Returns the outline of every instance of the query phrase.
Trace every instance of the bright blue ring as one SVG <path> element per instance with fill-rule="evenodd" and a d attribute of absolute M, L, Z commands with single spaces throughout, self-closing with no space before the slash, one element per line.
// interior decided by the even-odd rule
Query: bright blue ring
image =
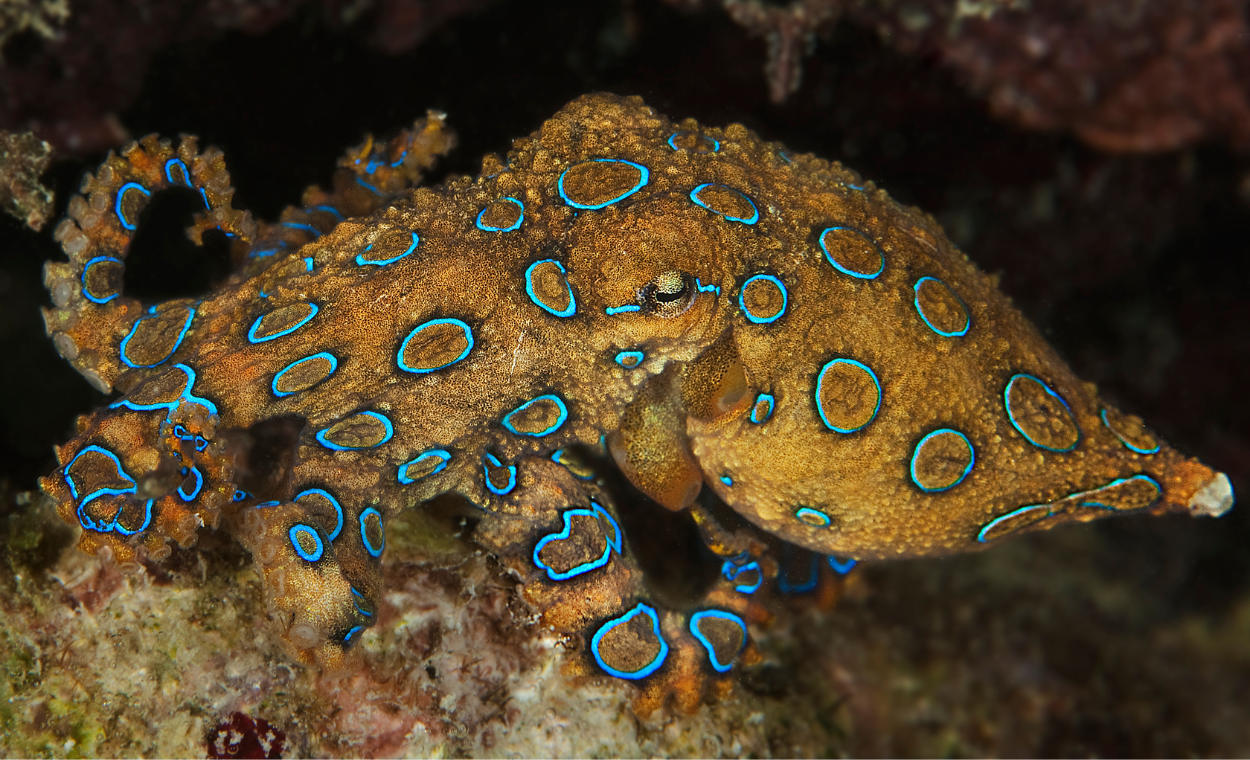
<path fill-rule="evenodd" d="M 458 319 L 452 318 L 440 318 L 427 321 L 413 329 L 402 342 L 397 355 L 397 364 L 401 370 L 416 374 L 422 374 L 437 371 L 453 365 L 465 359 L 474 347 L 474 337 L 471 329 L 468 324 Z M 427 369 L 412 368 L 405 364 L 403 358 L 407 345 L 418 332 L 438 324 L 453 324 L 460 327 L 464 332 L 468 344 L 460 356 L 440 366 Z"/>
<path fill-rule="evenodd" d="M 361 631 L 365 630 L 367 626 L 353 626 L 344 637 L 343 642 L 344 646 L 349 646 L 354 643 L 354 639 Z"/>
<path fill-rule="evenodd" d="M 927 493 L 937 493 L 946 491 L 962 483 L 973 468 L 976 459 L 975 450 L 970 441 L 962 432 L 947 428 L 939 428 L 925 435 L 917 444 L 913 452 L 909 469 L 910 476 L 914 484 L 923 491 Z M 970 454 L 969 462 L 957 480 L 947 486 L 939 488 L 927 488 L 919 482 L 916 472 L 916 461 L 922 447 L 930 438 L 945 433 L 953 433 L 963 440 L 967 446 Z"/>
<path fill-rule="evenodd" d="M 315 240 L 324 234 L 312 225 L 306 223 L 284 222 L 280 222 L 279 225 L 286 228 L 309 233 L 313 235 Z"/>
<path fill-rule="evenodd" d="M 133 530 L 127 529 L 118 523 L 123 511 L 119 509 L 118 513 L 114 517 L 112 522 L 110 528 L 121 535 L 130 536 L 138 534 L 146 530 L 150 525 L 152 518 L 152 509 L 155 499 L 148 499 L 145 503 L 145 515 L 143 523 L 137 528 Z"/>
<path fill-rule="evenodd" d="M 532 560 L 537 567 L 544 571 L 552 581 L 563 581 L 606 566 L 609 562 L 614 548 L 619 554 L 622 544 L 622 535 L 619 526 L 609 513 L 597 504 L 591 501 L 591 509 L 570 509 L 562 513 L 563 528 L 558 533 L 548 534 L 538 541 L 532 553 Z M 540 555 L 545 546 L 553 541 L 568 539 L 571 534 L 572 518 L 578 516 L 588 517 L 597 520 L 601 517 L 606 518 L 614 530 L 615 536 L 605 536 L 605 549 L 601 556 L 562 572 L 547 565 L 541 560 Z"/>
<path fill-rule="evenodd" d="M 744 650 L 747 639 L 747 631 L 745 623 L 741 617 L 729 612 L 718 610 L 707 610 L 694 613 L 690 618 L 689 629 L 692 634 L 704 647 L 708 654 L 710 663 L 715 671 L 722 673 L 727 672 L 733 667 L 733 660 Z M 734 623 L 740 627 L 743 637 L 742 644 L 734 654 L 730 662 L 723 664 L 719 662 L 713 645 L 701 632 L 698 627 L 698 623 L 706 618 L 723 619 Z"/>
<path fill-rule="evenodd" d="M 758 562 L 754 561 L 738 566 L 727 559 L 722 565 L 721 574 L 728 581 L 732 582 L 745 572 L 754 571 L 758 574 L 756 581 L 752 584 L 743 583 L 735 586 L 735 590 L 741 593 L 749 595 L 755 593 L 763 584 L 763 574 Z"/>
<path fill-rule="evenodd" d="M 647 167 L 637 163 L 621 159 L 599 158 L 592 161 L 604 163 L 620 163 L 629 165 L 639 170 L 640 178 L 634 187 L 618 196 L 598 204 L 584 204 L 574 201 L 568 197 L 564 189 L 564 179 L 567 171 L 583 164 L 579 164 L 566 168 L 560 175 L 557 185 L 560 196 L 568 205 L 578 209 L 589 210 L 601 209 L 618 202 L 637 192 L 649 182 L 649 171 Z"/>
<path fill-rule="evenodd" d="M 757 274 L 744 282 L 739 292 L 738 300 L 740 309 L 749 321 L 756 324 L 770 324 L 784 315 L 788 306 L 788 292 L 783 283 L 776 276 L 765 274 Z M 783 297 L 783 304 L 781 308 L 774 316 L 766 318 L 760 318 L 751 313 L 744 301 L 744 293 L 747 286 L 757 280 L 765 280 L 775 285 L 780 291 Z"/>
<path fill-rule="evenodd" d="M 1083 436 L 1068 403 L 1039 378 L 1026 373 L 1018 373 L 1011 377 L 1003 392 L 1004 405 L 1010 423 L 1029 443 L 1043 450 L 1059 453 L 1071 452 L 1079 444 Z M 1077 430 L 1078 434 L 1076 440 L 1069 446 L 1065 448 L 1054 448 L 1043 445 L 1032 439 L 1015 421 L 1009 400 L 1010 396 L 1010 391 L 1015 381 L 1021 378 L 1030 379 L 1040 384 L 1047 394 L 1060 401 Z"/>
<path fill-rule="evenodd" d="M 543 394 L 528 401 L 510 412 L 503 418 L 502 423 L 505 428 L 514 435 L 523 435 L 531 437 L 541 437 L 551 434 L 560 428 L 568 418 L 568 412 L 566 404 L 559 396 L 552 394 Z M 559 417 L 552 425 L 543 430 L 535 432 L 523 432 L 516 429 L 510 421 L 512 416 L 543 400 L 554 401 L 559 410 Z"/>
<path fill-rule="evenodd" d="M 861 362 L 851 359 L 839 358 L 826 363 L 822 368 L 819 374 L 815 394 L 816 405 L 820 418 L 829 429 L 842 434 L 849 434 L 863 429 L 873 422 L 881 406 L 883 395 L 881 385 L 873 370 Z M 844 429 L 836 427 L 828 420 L 820 403 L 821 389 L 825 372 L 832 366 L 841 363 L 850 364 L 866 371 L 874 383 L 878 394 L 877 403 L 869 420 L 859 427 Z"/>
<path fill-rule="evenodd" d="M 520 227 L 524 219 L 524 205 L 517 199 L 510 197 L 505 197 L 497 200 L 508 201 L 518 206 L 521 210 L 519 217 L 513 224 L 507 227 L 491 227 L 483 224 L 481 220 L 485 212 L 486 208 L 482 209 L 477 216 L 475 223 L 478 229 L 490 232 L 507 232 L 516 230 Z"/>
<path fill-rule="evenodd" d="M 533 290 L 531 275 L 534 269 L 541 264 L 552 263 L 556 265 L 561 273 L 566 273 L 566 269 L 561 262 L 553 259 L 544 259 L 532 263 L 525 272 L 525 290 L 531 301 L 538 306 L 556 317 L 565 318 L 573 316 L 576 311 L 577 302 L 566 277 L 565 283 L 569 298 L 569 305 L 564 309 L 558 311 L 549 307 L 538 299 Z"/>
<path fill-rule="evenodd" d="M 361 539 L 365 549 L 373 558 L 379 558 L 382 554 L 385 547 L 386 539 L 384 526 L 380 512 L 375 507 L 368 507 L 360 513 L 358 520 Z M 378 517 L 379 528 L 382 538 L 381 546 L 375 548 L 371 543 L 368 537 L 366 529 L 365 520 L 371 515 Z"/>
<path fill-rule="evenodd" d="M 489 468 L 485 460 L 490 460 L 490 465 L 499 468 L 505 467 L 495 455 L 487 453 L 484 458 L 483 470 L 485 475 L 484 479 L 487 489 L 492 493 L 499 496 L 504 496 L 511 492 L 516 486 L 517 470 L 516 465 L 508 465 L 506 468 L 509 474 L 508 484 L 503 488 L 496 488 L 491 480 Z"/>
<path fill-rule="evenodd" d="M 128 221 L 124 216 L 122 212 L 122 204 L 125 193 L 130 190 L 138 190 L 143 193 L 146 197 L 151 197 L 151 192 L 140 184 L 135 182 L 127 182 L 118 189 L 115 199 L 115 213 L 122 227 L 129 231 L 134 231 L 137 227 L 137 225 Z"/>
<path fill-rule="evenodd" d="M 840 575 L 847 575 L 859 562 L 854 559 L 848 559 L 841 561 L 830 555 L 827 558 L 828 565 L 834 572 Z"/>
<path fill-rule="evenodd" d="M 411 466 L 422 462 L 432 457 L 440 460 L 433 470 L 426 474 L 422 478 L 433 476 L 446 468 L 451 456 L 450 452 L 440 449 L 433 449 L 423 453 L 399 467 L 397 480 L 402 484 L 411 484 L 418 480 L 407 476 L 407 472 Z"/>
<path fill-rule="evenodd" d="M 634 304 L 627 304 L 622 306 L 612 307 L 607 307 L 604 312 L 609 316 L 614 316 L 621 313 L 632 312 L 637 312 L 641 310 L 641 306 Z"/>
<path fill-rule="evenodd" d="M 987 543 L 986 534 L 995 526 L 999 523 L 1029 511 L 1044 509 L 1050 511 L 1051 508 L 1049 504 L 1044 504 L 1040 505 L 1031 505 L 1019 508 L 996 518 L 985 525 L 978 533 L 977 538 L 977 542 L 982 543 Z"/>
<path fill-rule="evenodd" d="M 174 345 L 166 356 L 161 360 L 151 364 L 141 365 L 131 362 L 126 355 L 128 344 L 133 337 L 140 323 L 146 319 L 156 319 L 161 315 L 151 314 L 137 319 L 128 333 L 119 346 L 119 355 L 124 364 L 132 368 L 149 368 L 158 366 L 166 361 L 177 352 L 189 329 L 196 314 L 196 309 L 192 307 L 187 307 L 188 315 Z"/>
<path fill-rule="evenodd" d="M 84 297 L 97 304 L 105 304 L 118 297 L 121 293 L 114 293 L 106 298 L 101 299 L 94 296 L 87 291 L 87 284 L 86 282 L 88 270 L 94 265 L 101 262 L 108 261 L 124 265 L 122 261 L 114 257 L 106 256 L 96 256 L 89 260 L 84 266 L 80 278 L 82 285 L 81 291 Z"/>
<path fill-rule="evenodd" d="M 277 500 L 269 500 L 256 504 L 255 507 L 257 509 L 264 509 L 278 506 L 282 503 Z"/>
<path fill-rule="evenodd" d="M 706 285 L 702 284 L 699 278 L 696 278 L 696 288 L 698 292 L 709 292 L 714 293 L 719 296 L 721 291 L 720 287 L 714 284 L 710 284 Z"/>
<path fill-rule="evenodd" d="M 344 220 L 344 215 L 334 207 L 329 205 L 318 205 L 311 208 L 316 211 L 323 211 L 332 214 L 340 222 Z"/>
<path fill-rule="evenodd" d="M 1113 428 L 1108 421 L 1107 416 L 1107 411 L 1105 408 L 1100 411 L 1100 416 L 1104 424 L 1113 435 L 1127 448 L 1135 453 L 1145 455 L 1151 455 L 1156 453 L 1161 450 L 1161 445 L 1157 443 L 1152 449 L 1143 449 L 1135 446 L 1130 443 Z"/>
<path fill-rule="evenodd" d="M 660 668 L 667 656 L 669 649 L 668 645 L 661 634 L 658 618 L 655 609 L 643 603 L 639 603 L 635 608 L 621 617 L 608 622 L 601 627 L 592 638 L 590 649 L 598 665 L 606 672 L 615 677 L 628 680 L 636 680 L 644 678 Z M 653 661 L 637 671 L 628 672 L 615 669 L 605 663 L 599 654 L 599 645 L 604 635 L 614 628 L 629 621 L 638 614 L 645 614 L 651 619 L 654 632 L 660 643 L 660 649 Z"/>
<path fill-rule="evenodd" d="M 238 502 L 243 501 L 252 497 L 250 493 L 237 488 L 232 498 L 232 502 Z"/>
<path fill-rule="evenodd" d="M 944 337 L 960 337 L 966 334 L 970 328 L 971 319 L 965 303 L 948 287 L 942 281 L 930 276 L 925 276 L 918 279 L 913 287 L 914 293 L 914 305 L 918 314 L 928 327 L 937 334 Z M 950 332 L 946 332 L 939 329 L 932 324 L 924 313 L 919 302 L 919 288 L 926 280 L 932 280 L 947 289 L 956 299 L 964 310 L 965 324 L 961 330 Z"/>
<path fill-rule="evenodd" d="M 70 490 L 72 497 L 79 502 L 80 508 L 96 498 L 107 495 L 114 495 L 133 494 L 137 492 L 136 482 L 125 470 L 118 456 L 111 451 L 100 446 L 92 444 L 85 447 L 79 451 L 65 468 L 63 478 Z M 106 487 L 97 489 L 81 499 L 79 497 L 77 488 L 70 477 L 70 471 L 78 459 L 88 452 L 102 453 L 115 463 L 119 475 L 129 481 L 131 485 L 121 489 Z"/>
<path fill-rule="evenodd" d="M 292 501 L 298 503 L 301 498 L 310 495 L 319 495 L 330 501 L 336 512 L 336 527 L 327 535 L 332 542 L 338 537 L 344 525 L 344 511 L 338 499 L 326 490 L 321 488 L 311 488 L 303 491 L 293 497 Z"/>
<path fill-rule="evenodd" d="M 369 618 L 374 617 L 374 613 L 367 610 L 361 603 L 367 601 L 363 595 L 354 587 L 350 587 L 353 603 L 357 611 L 363 616 Z"/>
<path fill-rule="evenodd" d="M 338 362 L 337 358 L 333 355 L 327 352 L 319 352 L 293 362 L 276 374 L 271 383 L 271 389 L 274 395 L 280 397 L 289 396 L 302 391 L 280 392 L 277 387 L 280 380 L 285 374 L 296 366 L 314 359 L 320 358 L 324 358 L 329 360 L 331 366 L 329 372 L 315 383 L 304 390 L 308 390 L 329 378 L 337 370 Z"/>
<path fill-rule="evenodd" d="M 1112 481 L 1094 490 L 1100 491 L 1134 480 L 1143 480 L 1149 483 L 1155 487 L 1157 494 L 1155 498 L 1151 503 L 1144 506 L 1130 511 L 1137 511 L 1148 508 L 1161 497 L 1163 489 L 1157 480 L 1145 474 L 1139 474 L 1124 478 L 1120 478 Z M 1080 506 L 1091 506 L 1118 511 L 1115 508 L 1098 502 L 1090 501 L 1083 501 Z M 1079 495 L 1074 493 L 1072 496 Z"/>
<path fill-rule="evenodd" d="M 832 226 L 823 230 L 819 237 L 819 244 L 825 255 L 826 260 L 837 270 L 853 278 L 869 280 L 878 278 L 884 270 L 885 262 L 884 253 L 877 244 L 860 231 L 850 227 L 842 226 Z M 877 250 L 881 258 L 881 265 L 875 273 L 865 274 L 849 270 L 836 261 L 826 246 L 824 239 L 826 234 L 832 231 L 843 229 L 847 230 L 861 237 Z"/>
<path fill-rule="evenodd" d="M 307 302 L 311 307 L 311 311 L 305 316 L 289 327 L 281 331 L 260 338 L 256 337 L 256 333 L 265 317 L 273 313 L 272 311 L 262 315 L 255 320 L 249 329 L 247 335 L 248 341 L 253 344 L 257 344 L 273 340 L 290 334 L 308 323 L 318 312 L 319 308 L 315 303 Z"/>
<path fill-rule="evenodd" d="M 795 513 L 795 517 L 801 522 L 809 527 L 820 529 L 828 528 L 832 524 L 832 520 L 829 515 L 819 510 L 807 507 L 799 507 Z M 822 523 L 818 525 L 814 525 L 802 519 L 805 515 L 814 517 Z"/>
<path fill-rule="evenodd" d="M 727 475 L 720 475 L 719 479 L 725 486 L 730 487 L 734 486 L 734 482 L 731 476 Z"/>
<path fill-rule="evenodd" d="M 757 396 L 756 400 L 752 407 L 750 421 L 755 424 L 760 424 L 766 421 L 772 416 L 775 406 L 775 398 L 770 394 L 762 393 Z M 756 413 L 760 400 L 766 401 L 768 406 L 767 410 L 762 418 L 758 418 Z"/>
<path fill-rule="evenodd" d="M 371 449 L 386 443 L 393 437 L 394 428 L 390 420 L 382 414 L 372 411 L 365 411 L 347 418 L 358 416 L 367 416 L 382 422 L 385 428 L 385 435 L 379 442 L 364 446 L 344 446 L 334 443 L 328 439 L 327 434 L 333 426 L 319 431 L 315 437 L 318 442 L 328 449 L 338 451 L 349 451 Z"/>
<path fill-rule="evenodd" d="M 204 406 L 210 413 L 217 414 L 218 410 L 214 403 L 204 398 L 190 394 L 196 379 L 196 373 L 188 365 L 178 363 L 173 366 L 187 374 L 187 384 L 177 400 L 169 402 L 161 402 L 150 404 L 139 404 L 124 398 L 110 404 L 109 408 L 123 407 L 138 411 L 147 411 L 159 409 L 173 410 L 183 400 Z"/>
<path fill-rule="evenodd" d="M 720 147 L 719 141 L 714 138 L 704 135 L 683 130 L 676 131 L 668 138 L 667 143 L 673 150 L 686 150 L 675 145 L 674 141 L 677 136 L 683 134 L 695 134 L 702 139 L 711 141 L 713 145 L 712 150 L 706 152 L 714 153 L 718 152 Z"/>
<path fill-rule="evenodd" d="M 719 185 L 736 193 L 750 204 L 753 210 L 753 214 L 749 219 L 730 216 L 708 206 L 698 198 L 698 194 L 704 189 L 716 183 L 705 183 L 698 186 L 692 190 L 689 196 L 692 201 L 699 206 L 722 216 L 727 220 L 739 222 L 749 225 L 754 225 L 759 219 L 759 212 L 753 201 L 743 193 L 733 188 L 723 185 Z"/>
<path fill-rule="evenodd" d="M 363 257 L 363 252 L 355 257 L 356 264 L 362 266 L 371 265 L 382 266 L 390 264 L 404 258 L 414 252 L 418 246 L 420 240 L 418 232 L 411 232 L 412 240 L 411 244 L 404 252 L 388 259 L 382 260 L 365 260 Z M 374 247 L 372 243 L 363 250 L 367 251 Z"/>
<path fill-rule="evenodd" d="M 628 369 L 635 369 L 644 361 L 645 355 L 642 351 L 632 350 L 620 351 L 613 359 L 619 365 Z M 626 363 L 631 359 L 635 360 L 632 364 Z"/>
<path fill-rule="evenodd" d="M 382 195 L 381 191 L 376 187 L 370 184 L 365 181 L 361 177 L 357 176 L 355 179 L 358 184 L 372 192 L 377 195 Z"/>
<path fill-rule="evenodd" d="M 164 173 L 169 184 L 182 184 L 187 187 L 193 187 L 191 180 L 191 173 L 185 162 L 178 158 L 172 158 L 167 160 L 164 166 Z M 172 175 L 171 168 L 175 164 L 181 167 L 183 173 L 183 177 L 182 181 L 175 180 Z"/>
<path fill-rule="evenodd" d="M 184 502 L 189 502 L 194 500 L 199 494 L 203 487 L 204 479 L 197 467 L 192 466 L 188 474 L 193 475 L 195 479 L 195 485 L 190 493 L 185 492 L 183 489 L 185 482 L 178 487 L 177 492 Z"/>
<path fill-rule="evenodd" d="M 298 556 L 308 562 L 314 563 L 321 559 L 324 554 L 324 543 L 314 527 L 302 524 L 295 524 L 288 531 L 289 540 Z M 316 546 L 315 551 L 309 552 L 304 549 L 297 537 L 300 534 L 306 534 L 312 537 Z"/>

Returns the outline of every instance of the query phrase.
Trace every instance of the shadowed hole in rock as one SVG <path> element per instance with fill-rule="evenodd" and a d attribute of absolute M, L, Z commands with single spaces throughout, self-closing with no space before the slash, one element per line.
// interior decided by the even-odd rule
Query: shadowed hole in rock
<path fill-rule="evenodd" d="M 235 457 L 236 472 L 235 481 L 239 488 L 260 499 L 285 499 L 291 496 L 291 480 L 299 437 L 307 423 L 304 417 L 297 415 L 286 415 L 260 421 L 247 429 L 226 432 L 228 445 Z"/>

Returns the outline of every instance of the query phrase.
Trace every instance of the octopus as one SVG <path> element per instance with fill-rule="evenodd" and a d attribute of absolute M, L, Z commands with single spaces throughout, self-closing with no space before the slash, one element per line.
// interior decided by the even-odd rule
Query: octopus
<path fill-rule="evenodd" d="M 345 664 L 383 605 L 382 567 L 389 526 L 401 511 L 454 497 L 474 513 L 473 538 L 511 574 L 543 624 L 565 636 L 584 674 L 637 683 L 643 702 L 691 705 L 731 687 L 735 674 L 759 662 L 758 627 L 767 622 L 767 599 L 835 582 L 857 562 L 974 551 L 1027 532 L 1124 513 L 1221 515 L 1234 504 L 1229 478 L 1169 447 L 1138 418 L 1105 404 L 934 222 L 838 163 L 793 153 L 737 124 L 715 129 L 688 119 L 675 124 L 634 98 L 594 93 L 573 101 L 503 157 L 486 156 L 479 176 L 422 188 L 421 177 L 455 142 L 442 114 L 433 112 L 386 143 L 369 139 L 342 158 L 330 190 L 313 187 L 275 223 L 259 223 L 234 205 L 221 152 L 150 136 L 119 151 L 85 179 L 54 234 L 69 260 L 46 264 L 46 328 L 57 349 L 96 389 L 118 394 L 108 406 L 78 419 L 75 437 L 56 451 L 60 468 L 40 481 L 64 520 L 81 530 L 77 547 L 135 572 L 195 543 L 202 529 L 225 529 L 251 551 L 274 627 L 295 660 L 328 669 Z M 125 259 L 152 195 L 170 190 L 197 195 L 204 206 L 187 232 L 196 240 L 211 229 L 228 240 L 236 272 L 205 296 L 147 304 L 125 293 Z M 655 591 L 638 557 L 667 512 L 679 515 L 705 543 L 713 571 L 692 602 L 678 604 Z M 625 507 L 642 512 L 641 530 L 621 520 Z"/>

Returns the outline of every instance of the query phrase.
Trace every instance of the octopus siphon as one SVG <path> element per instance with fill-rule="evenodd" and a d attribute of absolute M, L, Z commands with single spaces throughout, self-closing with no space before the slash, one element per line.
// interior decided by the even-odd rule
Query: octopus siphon
<path fill-rule="evenodd" d="M 574 100 L 503 157 L 486 156 L 480 175 L 421 188 L 421 178 L 455 143 L 442 115 L 434 112 L 388 142 L 367 141 L 342 158 L 330 191 L 313 187 L 274 224 L 232 207 L 233 190 L 220 151 L 149 137 L 127 146 L 84 179 L 55 235 L 69 261 L 46 264 L 46 328 L 60 354 L 113 403 L 78 420 L 75 437 L 57 450 L 59 469 L 40 481 L 64 520 L 82 530 L 77 547 L 135 571 L 194 544 L 202 528 L 226 529 L 251 551 L 275 628 L 296 660 L 338 668 L 379 614 L 388 525 L 401 511 L 452 494 L 472 506 L 475 541 L 500 560 L 544 625 L 568 637 L 587 674 L 636 682 L 651 703 L 697 704 L 760 659 L 753 632 L 768 594 L 806 591 L 862 561 L 973 551 L 1025 532 L 1125 513 L 1223 515 L 1234 503 L 1229 478 L 1167 446 L 1140 419 L 1105 404 L 925 212 L 903 206 L 841 164 L 790 152 L 738 125 L 713 129 L 690 119 L 675 124 L 635 99 L 595 93 Z M 175 188 L 200 197 L 191 238 L 219 229 L 229 243 L 235 274 L 203 297 L 145 304 L 124 292 L 126 255 L 152 195 Z M 625 531 L 621 500 L 682 514 L 710 549 L 715 576 L 690 604 L 675 605 L 654 592 L 635 556 L 648 531 Z"/>

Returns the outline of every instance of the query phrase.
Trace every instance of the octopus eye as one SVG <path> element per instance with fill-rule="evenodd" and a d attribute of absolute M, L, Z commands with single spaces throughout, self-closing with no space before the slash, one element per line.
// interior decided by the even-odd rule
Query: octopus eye
<path fill-rule="evenodd" d="M 649 313 L 664 317 L 675 317 L 685 312 L 693 304 L 696 291 L 692 277 L 682 272 L 670 270 L 662 273 L 642 290 L 642 298 L 645 310 Z"/>

